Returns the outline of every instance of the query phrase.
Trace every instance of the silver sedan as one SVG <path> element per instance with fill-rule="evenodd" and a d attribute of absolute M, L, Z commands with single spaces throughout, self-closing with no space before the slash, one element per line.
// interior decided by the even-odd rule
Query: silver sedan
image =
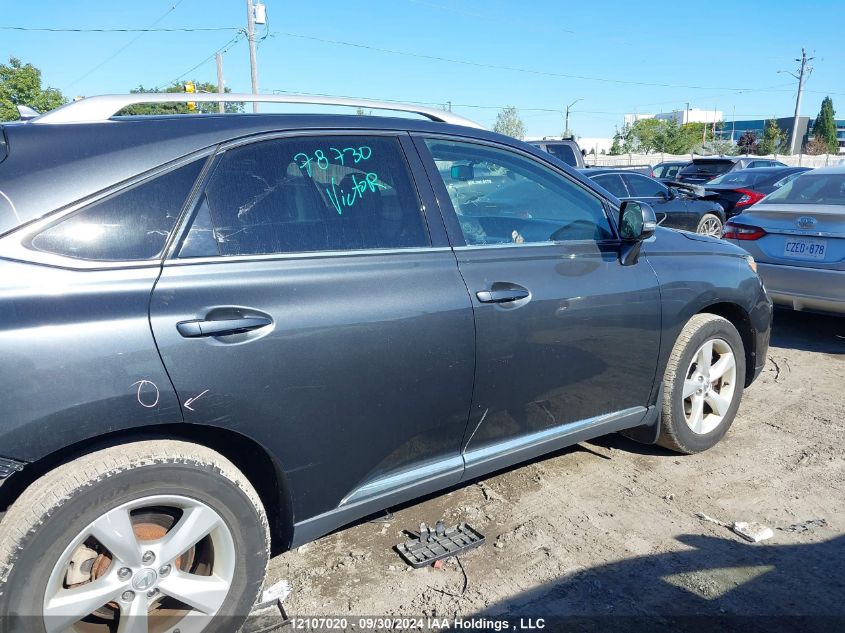
<path fill-rule="evenodd" d="M 757 262 L 759 273 L 773 302 L 795 309 L 845 314 L 845 165 L 812 170 L 799 176 L 734 218 L 725 227 L 723 237 L 747 250 Z"/>

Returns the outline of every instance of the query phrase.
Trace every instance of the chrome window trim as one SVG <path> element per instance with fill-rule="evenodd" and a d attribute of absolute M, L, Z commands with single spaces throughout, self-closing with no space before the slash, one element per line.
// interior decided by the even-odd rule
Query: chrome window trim
<path fill-rule="evenodd" d="M 180 266 L 202 264 L 251 262 L 256 261 L 266 261 L 312 259 L 324 259 L 344 257 L 354 257 L 395 255 L 406 254 L 418 254 L 453 251 L 451 247 L 445 246 L 443 247 L 420 247 L 377 249 L 362 249 L 339 251 L 317 251 L 286 253 L 276 253 L 226 256 L 222 255 L 205 257 L 183 258 L 174 258 L 165 260 L 162 266 Z"/>

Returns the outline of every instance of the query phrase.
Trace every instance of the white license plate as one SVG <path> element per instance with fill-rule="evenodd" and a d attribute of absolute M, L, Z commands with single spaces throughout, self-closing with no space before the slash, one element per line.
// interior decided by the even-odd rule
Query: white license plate
<path fill-rule="evenodd" d="M 827 249 L 827 240 L 823 239 L 807 238 L 787 238 L 784 249 L 784 257 L 809 260 L 824 260 Z"/>

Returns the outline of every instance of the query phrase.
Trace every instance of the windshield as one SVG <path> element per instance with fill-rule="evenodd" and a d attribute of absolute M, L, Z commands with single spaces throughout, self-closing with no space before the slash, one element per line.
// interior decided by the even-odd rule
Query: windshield
<path fill-rule="evenodd" d="M 816 204 L 833 205 L 845 205 L 845 173 L 836 173 L 834 174 L 803 174 L 783 186 L 763 199 L 760 203 Z"/>
<path fill-rule="evenodd" d="M 727 173 L 712 180 L 707 184 L 729 184 L 749 186 L 759 183 L 767 178 L 767 174 L 762 174 L 749 171 L 738 171 Z"/>

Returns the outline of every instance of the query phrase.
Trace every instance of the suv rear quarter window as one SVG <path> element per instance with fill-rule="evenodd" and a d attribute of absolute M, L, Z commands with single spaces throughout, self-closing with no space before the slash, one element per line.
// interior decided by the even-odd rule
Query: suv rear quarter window
<path fill-rule="evenodd" d="M 205 161 L 198 159 L 188 164 L 115 193 L 57 221 L 31 239 L 29 246 L 35 250 L 80 259 L 104 261 L 147 260 L 160 256 Z"/>
<path fill-rule="evenodd" d="M 220 255 L 224 256 L 346 250 L 420 247 L 429 245 L 428 233 L 421 214 L 421 206 L 398 140 L 390 137 L 326 136 L 322 137 L 298 137 L 257 142 L 227 150 L 216 167 L 201 199 L 200 209 L 180 253 L 181 257 Z"/>

